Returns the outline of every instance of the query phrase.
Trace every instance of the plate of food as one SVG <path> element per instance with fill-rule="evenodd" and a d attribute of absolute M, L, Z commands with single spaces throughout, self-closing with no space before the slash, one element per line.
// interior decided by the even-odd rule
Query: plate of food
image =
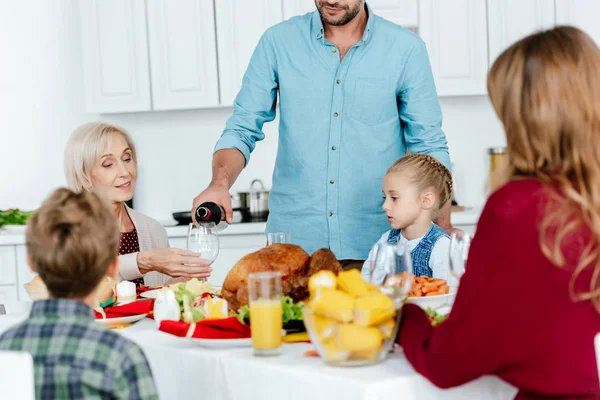
<path fill-rule="evenodd" d="M 124 327 L 128 325 L 141 320 L 145 318 L 148 315 L 144 313 L 145 314 L 141 314 L 135 315 L 122 317 L 108 318 L 98 318 L 94 320 L 105 325 L 111 328 L 115 328 Z"/>
<path fill-rule="evenodd" d="M 194 278 L 187 281 L 173 284 L 159 288 L 154 289 L 143 292 L 138 296 L 149 299 L 156 299 L 160 291 L 172 290 L 176 291 L 182 288 L 184 288 L 189 291 L 196 296 L 198 296 L 204 293 L 219 294 L 222 286 L 215 286 L 205 281 L 201 281 L 196 278 Z"/>
<path fill-rule="evenodd" d="M 458 288 L 449 286 L 445 280 L 436 278 L 432 278 L 426 276 L 414 277 L 411 289 L 405 302 L 417 305 L 424 309 L 430 308 L 434 310 L 447 305 L 451 305 L 456 295 L 457 289 Z"/>
<path fill-rule="evenodd" d="M 216 339 L 198 338 L 190 337 L 189 340 L 196 345 L 203 347 L 210 348 L 228 348 L 251 347 L 252 345 L 252 338 L 221 339 Z M 286 335 L 286 331 L 282 329 L 281 333 L 282 337 Z"/>

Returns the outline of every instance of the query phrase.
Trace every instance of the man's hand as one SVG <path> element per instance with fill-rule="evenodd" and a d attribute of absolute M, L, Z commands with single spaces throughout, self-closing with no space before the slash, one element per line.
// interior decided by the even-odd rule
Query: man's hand
<path fill-rule="evenodd" d="M 211 184 L 207 188 L 194 198 L 191 212 L 194 223 L 197 223 L 195 213 L 197 207 L 204 202 L 213 202 L 222 207 L 225 212 L 224 219 L 228 224 L 232 224 L 233 215 L 231 197 L 227 185 Z"/>
<path fill-rule="evenodd" d="M 449 233 L 453 228 L 451 224 L 451 201 L 449 201 L 441 208 L 440 213 L 437 218 L 434 222 L 439 226 Z"/>
<path fill-rule="evenodd" d="M 446 231 L 447 235 L 451 235 L 454 233 L 459 234 L 465 232 L 461 230 L 452 226 L 450 217 L 451 215 L 451 201 L 448 201 L 441 210 L 440 214 L 435 222 L 439 226 Z"/>

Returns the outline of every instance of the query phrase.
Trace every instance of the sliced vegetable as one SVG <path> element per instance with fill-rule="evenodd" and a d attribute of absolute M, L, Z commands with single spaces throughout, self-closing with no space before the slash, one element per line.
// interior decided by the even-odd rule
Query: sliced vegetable
<path fill-rule="evenodd" d="M 447 319 L 448 315 L 441 315 L 436 311 L 434 309 L 428 308 L 425 311 L 432 325 L 434 326 L 438 325 Z"/>

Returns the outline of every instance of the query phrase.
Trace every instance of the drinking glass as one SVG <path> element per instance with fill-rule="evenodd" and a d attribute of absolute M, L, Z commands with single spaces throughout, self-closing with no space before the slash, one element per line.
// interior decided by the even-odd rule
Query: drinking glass
<path fill-rule="evenodd" d="M 253 351 L 255 356 L 271 356 L 279 354 L 282 341 L 282 300 L 281 273 L 277 272 L 258 272 L 249 274 L 248 279 L 248 291 L 249 297 L 251 334 Z"/>
<path fill-rule="evenodd" d="M 383 292 L 387 294 L 393 301 L 395 306 L 399 308 L 404 300 L 408 296 L 414 280 L 413 265 L 409 248 L 404 244 L 400 243 L 396 244 L 380 243 L 375 245 L 372 251 L 372 259 L 370 275 L 370 281 L 374 278 L 381 283 Z"/>
<path fill-rule="evenodd" d="M 187 244 L 187 249 L 191 251 L 199 253 L 201 258 L 206 259 L 211 265 L 216 259 L 219 252 L 219 240 L 218 231 L 214 222 L 202 222 L 197 225 L 190 223 L 188 227 Z"/>
<path fill-rule="evenodd" d="M 450 239 L 449 258 L 450 272 L 456 281 L 458 283 L 465 271 L 469 251 L 472 238 L 466 233 L 462 231 L 452 232 Z"/>
<path fill-rule="evenodd" d="M 291 232 L 269 232 L 267 236 L 267 245 L 270 245 L 276 243 L 288 244 L 291 243 Z"/>

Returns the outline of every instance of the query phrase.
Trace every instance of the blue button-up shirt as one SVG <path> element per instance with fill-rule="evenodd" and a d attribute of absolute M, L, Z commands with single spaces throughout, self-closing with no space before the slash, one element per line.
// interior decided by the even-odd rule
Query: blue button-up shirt
<path fill-rule="evenodd" d="M 368 20 L 362 39 L 352 47 L 341 61 L 339 50 L 325 38 L 323 24 L 317 11 L 290 19 L 268 29 L 261 38 L 250 61 L 242 82 L 242 87 L 234 102 L 234 110 L 215 149 L 236 148 L 243 154 L 247 163 L 257 141 L 264 139 L 263 124 L 275 118 L 277 100 L 279 96 L 280 119 L 278 151 L 269 200 L 268 232 L 289 231 L 295 244 L 301 245 L 309 254 L 320 248 L 330 248 L 338 259 L 366 259 L 372 246 L 384 232 L 390 228 L 382 208 L 382 180 L 388 167 L 409 150 L 414 153 L 425 153 L 434 156 L 450 168 L 450 162 L 445 135 L 441 129 L 442 116 L 425 44 L 416 34 L 373 14 L 370 9 Z"/>

